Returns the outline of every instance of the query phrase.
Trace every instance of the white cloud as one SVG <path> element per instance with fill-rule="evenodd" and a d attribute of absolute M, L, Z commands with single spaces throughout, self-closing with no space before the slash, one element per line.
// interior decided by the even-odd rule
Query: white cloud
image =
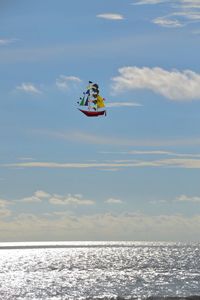
<path fill-rule="evenodd" d="M 69 194 L 66 196 L 65 195 L 51 194 L 41 190 L 37 190 L 39 191 L 34 192 L 34 194 L 30 196 L 19 199 L 14 201 L 15 205 L 17 203 L 38 203 L 43 201 L 44 200 L 48 201 L 50 204 L 57 205 L 94 205 L 95 203 L 95 201 L 94 200 L 84 199 L 82 195 L 81 194 L 77 194 L 73 195 Z M 0 208 L 5 208 L 6 205 L 10 203 L 6 200 L 0 200 Z"/>
<path fill-rule="evenodd" d="M 130 150 L 132 151 L 124 152 L 114 152 L 120 154 L 140 155 L 162 155 L 178 157 L 200 157 L 200 154 L 196 153 L 180 153 L 168 151 L 162 150 Z"/>
<path fill-rule="evenodd" d="M 12 214 L 11 209 L 10 211 L 7 207 L 12 204 L 11 203 L 11 202 L 7 200 L 3 199 L 0 199 L 0 219 L 2 218 L 11 216 Z"/>
<path fill-rule="evenodd" d="M 75 76 L 68 76 L 60 75 L 58 79 L 56 79 L 56 85 L 59 90 L 64 90 L 64 91 L 69 89 L 71 86 L 72 85 L 76 85 L 76 84 L 81 82 L 81 79 Z"/>
<path fill-rule="evenodd" d="M 34 192 L 34 194 L 30 196 L 17 200 L 15 200 L 15 203 L 23 202 L 26 203 L 38 203 L 44 201 L 42 200 L 47 200 L 50 204 L 57 205 L 94 205 L 95 203 L 95 201 L 86 199 L 85 200 L 81 194 L 77 194 L 73 195 L 69 194 L 67 196 L 63 195 L 51 194 L 41 190 L 37 190 L 39 191 Z M 2 207 L 4 208 L 6 203 L 8 203 L 8 201 L 4 200 L 0 200 L 0 208 Z M 2 206 L 1 204 L 2 202 Z"/>
<path fill-rule="evenodd" d="M 108 168 L 109 170 L 115 168 L 124 168 L 139 167 L 156 166 L 160 167 L 161 166 L 169 166 L 173 165 L 177 167 L 181 167 L 183 163 L 179 163 L 179 165 L 177 161 L 168 160 L 164 160 L 148 161 L 133 160 L 131 163 L 131 161 L 127 162 L 119 162 L 89 163 L 64 163 L 48 162 L 44 162 L 22 163 L 17 163 L 4 165 L 4 167 L 27 168 L 39 168 L 60 169 L 81 169 L 92 168 L 99 169 L 104 170 L 102 169 Z"/>
<path fill-rule="evenodd" d="M 114 198 L 110 198 L 106 200 L 105 203 L 110 204 L 121 204 L 124 202 L 122 200 Z"/>
<path fill-rule="evenodd" d="M 139 0 L 135 3 L 132 4 L 135 5 L 149 5 L 158 4 L 162 3 L 169 2 L 169 0 Z"/>
<path fill-rule="evenodd" d="M 22 168 L 38 168 L 61 169 L 82 169 L 91 168 L 99 170 L 110 171 L 117 171 L 122 168 L 155 167 L 167 167 L 181 168 L 200 169 L 200 154 L 183 153 L 179 153 L 161 150 L 133 150 L 126 152 L 103 152 L 106 153 L 124 154 L 133 155 L 137 155 L 166 156 L 170 156 L 175 158 L 156 159 L 152 159 L 144 160 L 146 159 L 113 160 L 102 162 L 91 162 L 83 163 L 79 162 L 69 163 L 65 162 L 61 163 L 53 162 L 41 162 L 43 161 L 13 163 L 1 165 L 2 167 L 11 168 L 9 167 Z M 38 202 L 42 200 L 42 198 L 48 198 L 53 196 L 48 193 L 43 191 L 36 191 L 31 197 L 27 197 L 21 200 L 25 202 Z M 76 194 L 75 197 L 79 198 Z"/>
<path fill-rule="evenodd" d="M 41 92 L 34 84 L 30 83 L 22 83 L 21 85 L 16 87 L 17 90 L 30 94 L 40 94 Z"/>
<path fill-rule="evenodd" d="M 140 167 L 170 167 L 177 168 L 194 169 L 199 169 L 200 167 L 200 159 L 191 159 L 187 158 L 183 159 L 178 158 L 176 159 L 174 158 L 172 159 L 155 160 L 149 161 L 137 161 L 139 162 L 135 163 L 135 166 Z"/>
<path fill-rule="evenodd" d="M 132 150 L 128 152 L 124 152 L 127 154 L 138 155 L 147 155 L 145 154 L 150 155 L 171 155 L 169 156 L 174 155 L 172 156 L 180 155 L 174 152 L 167 151 L 161 150 L 150 150 L 152 151 L 146 150 Z"/>
<path fill-rule="evenodd" d="M 36 191 L 33 195 L 26 197 L 25 197 L 19 200 L 16 200 L 16 202 L 20 202 L 33 203 L 42 202 L 43 199 L 48 198 L 51 196 L 50 194 L 40 190 Z"/>
<path fill-rule="evenodd" d="M 145 67 L 141 68 L 135 67 L 124 67 L 119 69 L 120 75 L 113 78 L 113 84 L 112 88 L 115 93 L 123 92 L 128 90 L 141 89 L 148 89 L 165 97 L 172 100 L 187 101 L 196 99 L 200 100 L 200 74 L 189 70 L 180 71 L 176 70 L 169 71 L 158 67 L 152 68 Z"/>
<path fill-rule="evenodd" d="M 152 160 L 138 160 L 118 161 L 94 163 L 67 163 L 45 162 L 22 163 L 16 163 L 3 165 L 4 167 L 29 168 L 33 168 L 66 169 L 78 169 L 93 168 L 101 170 L 107 168 L 110 170 L 114 168 L 114 169 L 125 168 L 151 167 L 164 167 L 166 168 L 171 167 L 175 168 L 196 169 L 200 169 L 200 159 L 182 158 L 170 158 L 172 159 Z"/>
<path fill-rule="evenodd" d="M 185 25 L 179 21 L 180 20 L 168 18 L 168 16 L 164 16 L 166 17 L 161 17 L 155 18 L 152 22 L 157 25 L 161 25 L 160 26 L 173 28 L 174 26 L 174 28 L 177 27 L 182 27 Z"/>
<path fill-rule="evenodd" d="M 10 210 L 6 208 L 0 208 L 0 218 L 3 218 L 10 217 L 12 214 L 11 210 Z"/>
<path fill-rule="evenodd" d="M 196 19 L 196 21 L 200 20 L 200 11 L 196 12 L 198 11 L 185 11 L 181 12 L 173 13 L 172 16 L 176 16 L 185 18 L 186 19 L 195 21 Z"/>
<path fill-rule="evenodd" d="M 123 15 L 119 14 L 111 13 L 104 13 L 102 14 L 98 14 L 97 17 L 100 18 L 101 18 L 109 20 L 122 20 L 124 19 Z"/>
<path fill-rule="evenodd" d="M 115 167 L 119 166 L 119 164 L 111 163 L 66 163 L 48 162 L 33 162 L 29 163 L 21 163 L 7 164 L 3 166 L 6 167 L 12 167 L 35 168 L 52 168 L 52 169 L 56 168 L 60 169 L 61 168 L 65 169 L 70 168 L 80 169 L 83 168 L 98 168 L 111 167 Z"/>
<path fill-rule="evenodd" d="M 50 194 L 44 191 L 40 190 L 39 190 L 35 192 L 35 196 L 39 198 L 49 198 L 50 196 Z"/>
<path fill-rule="evenodd" d="M 41 201 L 41 199 L 35 196 L 31 196 L 29 197 L 25 197 L 19 200 L 16 200 L 16 202 L 32 203 L 42 202 Z"/>
<path fill-rule="evenodd" d="M 116 107 L 138 107 L 143 106 L 143 105 L 139 103 L 129 102 L 112 102 L 110 103 L 106 103 L 106 107 L 111 107 L 109 108 Z"/>
<path fill-rule="evenodd" d="M 94 205 L 96 201 L 85 199 L 82 198 L 82 195 L 74 195 L 68 194 L 67 196 L 55 195 L 49 198 L 49 202 L 54 205 L 87 205 Z"/>
<path fill-rule="evenodd" d="M 176 196 L 176 201 L 181 202 L 199 202 L 200 204 L 200 196 L 188 196 L 183 194 L 181 195 L 177 197 Z"/>
<path fill-rule="evenodd" d="M 170 14 L 169 16 L 165 16 L 160 19 L 166 20 L 165 19 L 170 21 L 171 19 L 172 25 L 171 27 L 173 27 L 173 21 L 174 23 L 175 27 L 179 26 L 183 26 L 189 24 L 193 22 L 199 22 L 200 20 L 200 4 L 198 0 L 197 1 L 191 0 L 179 0 L 178 2 L 174 1 L 174 5 L 175 11 Z M 165 26 L 165 24 L 160 23 L 156 23 L 162 26 Z M 177 26 L 176 25 L 177 22 Z"/>
<path fill-rule="evenodd" d="M 164 3 L 169 3 L 171 7 L 178 8 L 186 9 L 190 8 L 200 8 L 200 5 L 199 0 L 136 0 L 137 2 L 132 3 L 135 5 L 152 5 Z"/>
<path fill-rule="evenodd" d="M 199 0 L 180 0 L 182 7 L 182 8 L 186 9 L 190 8 L 188 9 L 195 8 L 200 8 L 200 4 Z"/>
<path fill-rule="evenodd" d="M 0 199 L 0 208 L 4 208 L 11 204 L 10 202 L 4 199 Z"/>
<path fill-rule="evenodd" d="M 200 4 L 199 0 L 138 0 L 137 2 L 132 4 L 139 5 L 148 5 L 155 4 L 153 5 L 164 3 L 168 3 L 171 10 L 172 11 L 168 15 L 160 16 L 151 21 L 160 26 L 173 28 L 180 27 L 184 26 L 193 22 L 199 22 L 200 20 Z"/>

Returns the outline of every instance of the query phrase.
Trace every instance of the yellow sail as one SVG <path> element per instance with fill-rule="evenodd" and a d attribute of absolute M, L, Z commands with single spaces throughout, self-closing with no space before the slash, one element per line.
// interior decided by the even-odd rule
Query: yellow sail
<path fill-rule="evenodd" d="M 98 108 L 102 108 L 105 107 L 104 100 L 100 95 L 97 95 L 97 99 L 96 97 L 97 101 L 97 106 Z"/>

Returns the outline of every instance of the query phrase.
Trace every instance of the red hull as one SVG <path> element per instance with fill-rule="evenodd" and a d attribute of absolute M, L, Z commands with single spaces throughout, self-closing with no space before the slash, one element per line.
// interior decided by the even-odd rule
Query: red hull
<path fill-rule="evenodd" d="M 79 109 L 82 113 L 89 117 L 98 117 L 96 116 L 106 115 L 106 111 L 105 110 L 101 111 L 88 111 Z"/>

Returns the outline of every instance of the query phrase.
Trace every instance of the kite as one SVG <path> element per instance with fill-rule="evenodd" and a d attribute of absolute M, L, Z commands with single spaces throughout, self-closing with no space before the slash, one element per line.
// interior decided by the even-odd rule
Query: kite
<path fill-rule="evenodd" d="M 106 99 L 99 95 L 99 88 L 98 84 L 94 83 L 91 81 L 89 81 L 89 85 L 86 90 L 86 92 L 83 92 L 83 96 L 81 97 L 79 102 L 76 102 L 79 104 L 79 108 L 78 109 L 84 114 L 89 117 L 95 117 L 104 115 L 106 116 L 105 104 L 104 102 L 105 100 Z"/>

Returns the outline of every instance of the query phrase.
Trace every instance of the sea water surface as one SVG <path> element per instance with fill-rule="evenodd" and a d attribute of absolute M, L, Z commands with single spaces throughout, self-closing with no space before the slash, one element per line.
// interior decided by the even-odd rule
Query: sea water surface
<path fill-rule="evenodd" d="M 169 296 L 184 297 L 192 295 L 200 295 L 200 244 L 193 244 L 153 242 L 72 242 L 60 243 L 11 243 L 0 243 L 0 299 L 4 300 L 27 299 L 43 299 L 47 300 L 60 299 L 82 300 L 87 299 L 145 299 L 151 296 Z"/>

